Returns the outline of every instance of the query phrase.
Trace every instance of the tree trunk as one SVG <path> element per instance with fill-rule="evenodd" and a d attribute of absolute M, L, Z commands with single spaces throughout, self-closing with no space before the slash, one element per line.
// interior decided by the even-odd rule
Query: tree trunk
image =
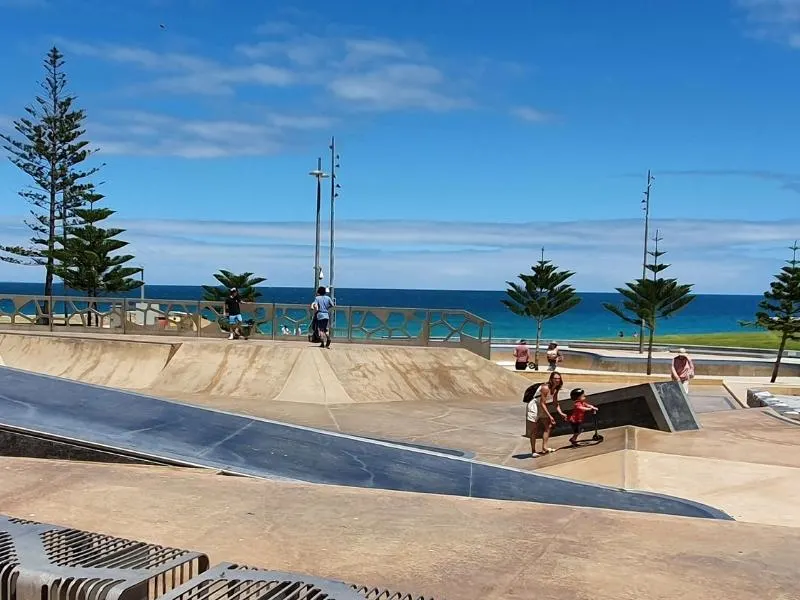
<path fill-rule="evenodd" d="M 782 335 L 781 341 L 779 347 L 778 352 L 771 376 L 770 383 L 775 383 L 778 376 L 780 366 L 781 362 L 788 336 L 788 333 L 784 331 Z"/>
<path fill-rule="evenodd" d="M 649 329 L 648 350 L 647 359 L 646 374 L 651 376 L 652 370 L 652 357 L 654 337 L 654 327 Z"/>
<path fill-rule="evenodd" d="M 537 319 L 537 332 L 534 350 L 534 370 L 538 370 L 539 366 L 538 358 L 539 356 L 539 348 L 541 335 L 542 325 L 542 321 Z"/>

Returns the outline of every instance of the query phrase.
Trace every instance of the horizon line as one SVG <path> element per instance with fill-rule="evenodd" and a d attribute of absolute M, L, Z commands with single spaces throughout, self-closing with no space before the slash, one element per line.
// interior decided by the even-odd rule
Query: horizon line
<path fill-rule="evenodd" d="M 445 288 L 418 288 L 384 287 L 333 286 L 336 291 L 346 290 L 371 291 L 392 291 L 425 292 L 478 293 L 505 293 L 507 289 L 467 289 Z M 691 292 L 696 296 L 763 296 L 763 293 L 731 292 L 727 293 L 717 292 Z M 222 287 L 220 283 L 206 284 L 179 284 L 149 283 L 145 282 L 144 287 L 177 287 L 200 288 L 205 285 L 210 285 L 214 287 Z M 292 289 L 296 290 L 311 289 L 307 286 L 293 285 L 274 285 L 270 286 L 260 285 L 255 289 Z M 27 281 L 0 281 L 0 296 L 7 292 L 2 292 L 2 286 L 7 284 L 16 285 L 38 285 L 43 287 L 44 283 Z M 576 290 L 576 294 L 620 294 L 615 290 Z M 52 285 L 62 287 L 63 283 L 54 281 Z M 138 294 L 139 287 L 127 293 Z M 43 295 L 41 294 L 29 294 L 33 295 Z"/>

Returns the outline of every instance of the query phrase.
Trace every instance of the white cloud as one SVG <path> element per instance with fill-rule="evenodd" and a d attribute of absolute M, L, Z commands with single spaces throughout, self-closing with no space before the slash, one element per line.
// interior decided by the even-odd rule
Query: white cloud
<path fill-rule="evenodd" d="M 532 123 L 547 123 L 551 122 L 555 119 L 555 115 L 530 106 L 520 106 L 511 109 L 511 114 L 521 120 Z"/>
<path fill-rule="evenodd" d="M 439 70 L 433 67 L 413 64 L 392 64 L 361 73 L 344 75 L 333 79 L 327 87 L 336 98 L 352 102 L 361 107 L 377 110 L 391 110 L 417 108 L 440 111 L 469 106 L 470 101 L 451 96 L 444 91 L 445 78 Z"/>
<path fill-rule="evenodd" d="M 185 119 L 162 114 L 139 111 L 113 111 L 102 115 L 104 120 L 88 125 L 88 134 L 103 155 L 126 155 L 171 156 L 194 159 L 234 156 L 254 156 L 274 154 L 284 148 L 288 137 L 296 137 L 297 133 L 329 128 L 335 121 L 331 118 L 313 115 L 287 114 L 274 113 L 264 115 L 258 120 L 212 119 Z"/>
<path fill-rule="evenodd" d="M 337 223 L 337 281 L 343 287 L 411 287 L 453 289 L 502 289 L 505 281 L 530 268 L 544 244 L 547 256 L 566 269 L 576 270 L 575 283 L 580 290 L 599 291 L 612 289 L 641 274 L 641 222 L 633 220 L 525 224 L 485 223 L 441 223 L 421 221 L 352 221 Z M 116 224 L 128 230 L 125 235 L 138 261 L 144 264 L 153 283 L 195 284 L 205 280 L 219 266 L 220 256 L 229 257 L 230 266 L 268 276 L 271 285 L 304 285 L 313 266 L 313 223 L 247 223 L 204 221 L 119 220 Z M 788 254 L 787 246 L 800 235 L 800 221 L 771 222 L 672 220 L 653 223 L 662 231 L 667 262 L 673 264 L 667 274 L 696 285 L 696 291 L 710 293 L 761 293 Z M 6 243 L 23 242 L 26 232 L 19 225 L 21 219 L 0 219 L 0 238 Z M 0 280 L 38 279 L 37 272 L 0 263 Z M 532 236 L 530 232 L 543 230 L 546 234 Z M 323 251 L 323 264 L 327 264 L 327 252 Z"/>
<path fill-rule="evenodd" d="M 59 42 L 66 52 L 95 59 L 126 64 L 142 70 L 153 77 L 148 86 L 137 85 L 136 89 L 195 95 L 236 95 L 241 86 L 309 88 L 313 92 L 326 92 L 344 108 L 359 108 L 369 110 L 402 110 L 411 109 L 441 111 L 468 107 L 473 104 L 460 89 L 464 73 L 447 73 L 438 60 L 429 56 L 422 44 L 411 42 L 400 42 L 383 38 L 321 36 L 310 33 L 295 34 L 290 26 L 274 24 L 267 29 L 276 32 L 268 40 L 238 44 L 227 60 L 214 60 L 201 56 L 122 45 L 78 42 L 67 40 Z M 469 65 L 465 64 L 463 70 L 469 72 Z"/>
<path fill-rule="evenodd" d="M 758 38 L 768 39 L 782 43 L 794 48 L 800 49 L 800 0 L 734 0 L 734 5 L 743 12 L 748 23 L 749 33 Z"/>

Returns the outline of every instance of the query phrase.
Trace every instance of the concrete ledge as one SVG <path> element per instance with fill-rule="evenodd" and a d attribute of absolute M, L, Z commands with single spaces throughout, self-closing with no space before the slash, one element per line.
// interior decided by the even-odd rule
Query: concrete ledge
<path fill-rule="evenodd" d="M 636 373 L 641 371 L 646 361 L 646 357 L 634 356 L 608 356 L 584 350 L 564 349 L 562 353 L 564 357 L 565 364 L 569 364 L 570 368 L 594 371 L 611 371 Z M 772 373 L 773 361 L 763 360 L 726 360 L 722 356 L 718 359 L 700 358 L 693 358 L 697 375 L 724 376 L 744 376 L 749 377 L 768 376 Z M 671 358 L 653 357 L 652 362 L 652 367 L 655 374 L 670 374 Z M 781 365 L 781 372 L 783 376 L 800 376 L 800 364 L 787 362 Z"/>
<path fill-rule="evenodd" d="M 624 385 L 635 385 L 645 383 L 670 382 L 671 377 L 657 374 L 648 375 L 635 373 L 582 371 L 573 369 L 558 370 L 564 375 L 585 383 L 608 383 Z M 724 381 L 723 377 L 707 376 L 695 377 L 691 382 L 692 386 L 722 386 Z M 508 368 L 513 371 L 532 381 L 545 381 L 549 376 L 549 371 L 544 370 L 536 371 L 532 370 L 522 371 L 515 371 L 513 367 Z"/>

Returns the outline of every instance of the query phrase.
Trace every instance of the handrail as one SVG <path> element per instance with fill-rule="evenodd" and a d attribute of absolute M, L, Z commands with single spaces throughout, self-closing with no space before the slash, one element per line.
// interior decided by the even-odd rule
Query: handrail
<path fill-rule="evenodd" d="M 224 300 L 203 300 L 68 296 L 0 295 L 0 329 L 26 329 L 56 331 L 80 331 L 206 337 L 228 336 L 228 325 L 224 317 Z M 334 337 L 339 341 L 346 340 L 351 343 L 370 343 L 464 348 L 486 358 L 490 357 L 492 328 L 489 321 L 462 309 L 347 306 L 335 306 L 331 325 Z M 251 335 L 265 339 L 301 339 L 307 336 L 313 319 L 310 305 L 268 302 L 243 303 L 242 308 Z"/>

